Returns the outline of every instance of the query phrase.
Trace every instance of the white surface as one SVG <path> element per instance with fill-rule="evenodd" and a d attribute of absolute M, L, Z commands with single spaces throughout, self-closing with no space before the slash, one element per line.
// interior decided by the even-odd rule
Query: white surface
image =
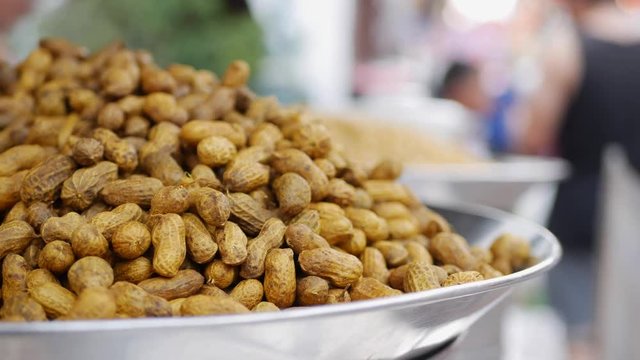
<path fill-rule="evenodd" d="M 597 285 L 597 329 L 601 343 L 603 359 L 640 359 L 640 311 L 640 281 L 638 281 L 638 260 L 640 256 L 640 222 L 638 218 L 640 211 L 640 175 L 630 167 L 620 148 L 610 148 L 604 157 L 605 170 L 604 207 L 602 233 L 600 247 L 600 258 L 599 277 Z"/>
<path fill-rule="evenodd" d="M 507 360 L 562 360 L 567 359 L 566 341 L 566 328 L 559 316 L 550 308 L 546 306 L 530 307 L 514 304 L 506 310 L 504 318 L 502 335 L 503 339 L 503 350 L 502 359 Z"/>

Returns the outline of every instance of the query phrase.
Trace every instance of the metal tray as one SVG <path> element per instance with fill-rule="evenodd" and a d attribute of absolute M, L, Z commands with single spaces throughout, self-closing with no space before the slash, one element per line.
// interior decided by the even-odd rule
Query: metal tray
<path fill-rule="evenodd" d="M 91 359 L 95 360 L 172 359 L 378 359 L 415 358 L 427 354 L 458 337 L 489 309 L 507 295 L 513 286 L 547 271 L 557 263 L 561 256 L 561 249 L 556 238 L 547 230 L 530 222 L 497 210 L 477 206 L 457 205 L 437 209 L 473 244 L 487 245 L 500 233 L 507 231 L 523 236 L 530 240 L 533 253 L 541 260 L 537 265 L 510 275 L 480 282 L 381 299 L 343 304 L 285 310 L 281 312 L 185 318 L 25 323 L 0 323 L 0 358 L 4 360 L 62 360 Z"/>

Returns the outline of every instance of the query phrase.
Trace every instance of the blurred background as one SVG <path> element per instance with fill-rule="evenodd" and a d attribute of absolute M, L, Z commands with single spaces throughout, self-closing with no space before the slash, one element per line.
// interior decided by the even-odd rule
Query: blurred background
<path fill-rule="evenodd" d="M 314 1 L 282 0 L 163 0 L 0 0 L 0 58 L 15 64 L 25 57 L 45 35 L 64 37 L 95 50 L 114 40 L 123 40 L 131 47 L 151 50 L 160 64 L 184 63 L 221 72 L 232 59 L 241 58 L 252 64 L 252 86 L 261 94 L 274 94 L 284 103 L 307 105 L 329 120 L 330 130 L 358 160 L 365 162 L 388 156 L 406 162 L 404 181 L 428 202 L 470 202 L 502 208 L 548 226 L 561 240 L 565 253 L 562 263 L 544 279 L 521 289 L 477 324 L 452 356 L 461 359 L 639 359 L 640 345 L 634 338 L 640 329 L 640 285 L 635 279 L 635 260 L 640 254 L 636 215 L 640 209 L 640 181 L 635 170 L 640 161 L 640 100 L 640 0 L 336 0 Z"/>

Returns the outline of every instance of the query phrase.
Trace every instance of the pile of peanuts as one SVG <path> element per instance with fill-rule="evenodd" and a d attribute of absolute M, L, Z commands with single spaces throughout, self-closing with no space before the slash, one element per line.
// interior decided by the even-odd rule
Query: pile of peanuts
<path fill-rule="evenodd" d="M 302 108 L 280 106 L 273 97 L 259 97 L 246 87 L 250 69 L 244 61 L 234 61 L 219 79 L 214 73 L 184 65 L 157 66 L 149 52 L 128 49 L 116 42 L 95 53 L 61 39 L 46 39 L 16 68 L 0 63 L 0 254 L 2 282 L 0 318 L 5 321 L 26 321 L 184 316 L 272 311 L 293 307 L 348 302 L 421 291 L 500 276 L 530 265 L 528 242 L 513 235 L 502 235 L 489 250 L 470 246 L 440 215 L 422 205 L 406 187 L 396 182 L 402 166 L 386 159 L 369 169 L 352 162 L 333 146 L 325 126 Z"/>

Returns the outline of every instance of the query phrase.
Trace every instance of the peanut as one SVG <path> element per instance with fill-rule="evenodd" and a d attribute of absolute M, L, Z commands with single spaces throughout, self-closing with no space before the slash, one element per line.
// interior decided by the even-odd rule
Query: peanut
<path fill-rule="evenodd" d="M 15 220 L 10 222 L 0 225 L 0 259 L 2 259 L 8 254 L 21 252 L 28 246 L 32 239 L 36 237 L 36 235 L 31 226 L 25 222 L 20 220 Z"/>
<path fill-rule="evenodd" d="M 389 219 L 387 221 L 390 237 L 393 239 L 401 239 L 410 238 L 417 235 L 419 231 L 418 224 L 408 218 L 395 218 Z"/>
<path fill-rule="evenodd" d="M 35 238 L 37 239 L 32 240 L 28 247 L 21 253 L 30 268 L 36 268 L 38 265 L 39 254 L 46 243 L 39 238 Z"/>
<path fill-rule="evenodd" d="M 409 191 L 404 185 L 387 180 L 369 180 L 364 182 L 363 186 L 364 188 L 375 202 L 397 201 L 409 206 L 412 203 Z"/>
<path fill-rule="evenodd" d="M 438 234 L 442 232 L 447 233 L 451 232 L 451 227 L 447 221 L 440 215 L 423 207 L 418 208 L 413 210 L 414 216 L 419 222 L 419 226 L 421 233 L 425 235 L 430 238 L 434 237 Z"/>
<path fill-rule="evenodd" d="M 366 247 L 360 257 L 362 263 L 363 269 L 363 276 L 376 279 L 383 284 L 387 284 L 390 274 L 382 252 L 374 247 Z"/>
<path fill-rule="evenodd" d="M 232 206 L 229 199 L 222 193 L 216 190 L 209 188 L 201 188 L 196 193 L 193 200 L 198 213 L 203 220 L 208 224 L 214 226 L 222 226 L 228 219 L 232 211 Z"/>
<path fill-rule="evenodd" d="M 344 289 L 329 289 L 328 294 L 327 300 L 326 304 L 331 304 L 346 303 L 351 302 L 351 299 L 348 291 Z"/>
<path fill-rule="evenodd" d="M 28 263 L 22 256 L 15 254 L 8 254 L 4 259 L 2 265 L 2 291 L 1 293 L 2 297 L 5 301 L 14 296 L 27 293 L 27 276 L 30 269 Z"/>
<path fill-rule="evenodd" d="M 379 250 L 383 255 L 388 266 L 392 267 L 396 267 L 401 265 L 407 262 L 409 258 L 409 254 L 406 248 L 401 244 L 397 242 L 389 241 L 380 241 L 373 243 L 373 246 Z"/>
<path fill-rule="evenodd" d="M 76 299 L 75 295 L 70 291 L 55 282 L 44 282 L 33 287 L 29 286 L 29 295 L 42 306 L 45 312 L 49 318 L 56 318 L 60 316 L 67 315 L 71 310 Z"/>
<path fill-rule="evenodd" d="M 222 189 L 222 184 L 213 171 L 210 167 L 200 164 L 199 164 L 192 168 L 191 174 L 194 180 L 202 187 L 209 187 L 218 190 Z"/>
<path fill-rule="evenodd" d="M 369 175 L 370 179 L 377 180 L 394 180 L 399 178 L 402 172 L 402 165 L 400 162 L 389 159 L 386 159 L 381 161 L 374 167 Z"/>
<path fill-rule="evenodd" d="M 273 216 L 271 212 L 264 208 L 255 200 L 248 195 L 243 193 L 233 193 L 229 195 L 231 207 L 231 219 L 238 224 L 247 235 L 253 236 L 258 234 L 267 220 Z"/>
<path fill-rule="evenodd" d="M 314 233 L 318 234 L 320 231 L 320 214 L 317 210 L 311 209 L 305 209 L 294 218 L 290 221 L 290 225 L 297 224 L 303 224 L 309 227 Z"/>
<path fill-rule="evenodd" d="M 399 202 L 382 202 L 374 205 L 372 209 L 377 215 L 381 217 L 386 219 L 403 218 L 409 218 L 413 216 L 410 210 L 403 204 Z"/>
<path fill-rule="evenodd" d="M 236 224 L 232 222 L 227 222 L 224 226 L 223 235 L 219 238 L 218 243 L 221 256 L 222 262 L 228 265 L 240 265 L 245 261 L 248 255 L 247 244 L 247 238 L 240 227 Z"/>
<path fill-rule="evenodd" d="M 84 224 L 75 229 L 71 237 L 71 246 L 76 257 L 80 258 L 90 256 L 95 256 L 105 258 L 109 252 L 109 243 L 96 226 L 92 224 Z"/>
<path fill-rule="evenodd" d="M 334 286 L 345 287 L 355 282 L 362 276 L 363 270 L 362 263 L 355 256 L 348 254 L 329 248 L 315 248 L 317 249 L 306 250 L 301 252 L 298 260 L 303 271 L 308 274 L 329 279 Z"/>
<path fill-rule="evenodd" d="M 114 280 L 114 275 L 113 270 L 108 262 L 101 258 L 93 256 L 78 259 L 69 269 L 67 274 L 70 288 L 77 294 L 80 294 L 84 289 L 92 287 L 108 287 L 112 285 Z"/>
<path fill-rule="evenodd" d="M 136 259 L 143 255 L 148 249 L 151 243 L 151 234 L 145 225 L 137 221 L 130 221 L 123 224 L 116 229 L 111 239 L 111 246 L 115 254 L 124 259 Z"/>
<path fill-rule="evenodd" d="M 472 282 L 483 280 L 485 278 L 481 274 L 475 271 L 464 271 L 450 275 L 446 278 L 442 284 L 443 287 L 458 285 L 467 283 Z"/>
<path fill-rule="evenodd" d="M 161 189 L 152 197 L 150 210 L 150 214 L 158 214 L 175 213 L 179 214 L 184 212 L 190 207 L 189 198 L 189 191 L 183 186 L 166 186 Z"/>
<path fill-rule="evenodd" d="M 355 301 L 384 297 L 402 295 L 401 291 L 392 288 L 373 278 L 364 277 L 355 283 L 349 292 L 351 299 Z"/>
<path fill-rule="evenodd" d="M 230 141 L 237 147 L 243 147 L 246 142 L 246 136 L 242 128 L 222 121 L 198 120 L 192 120 L 185 124 L 181 129 L 180 136 L 183 141 L 190 145 L 197 145 L 202 140 L 211 136 L 221 136 L 226 138 Z"/>
<path fill-rule="evenodd" d="M 138 286 L 124 281 L 119 281 L 111 286 L 111 292 L 113 293 L 116 303 L 116 314 L 135 318 L 148 316 L 153 317 L 166 317 L 172 315 L 172 308 L 168 301 L 158 296 L 151 295 Z"/>
<path fill-rule="evenodd" d="M 199 218 L 195 215 L 188 213 L 181 216 L 185 225 L 185 230 L 187 251 L 193 261 L 199 264 L 207 263 L 213 258 L 219 249 L 219 245 L 215 242 L 205 226 Z"/>
<path fill-rule="evenodd" d="M 230 162 L 235 157 L 237 150 L 234 144 L 226 138 L 221 136 L 210 136 L 200 141 L 197 146 L 197 154 L 201 163 L 211 167 L 223 166 Z"/>
<path fill-rule="evenodd" d="M 249 309 L 254 307 L 261 302 L 264 294 L 263 284 L 259 281 L 255 279 L 247 279 L 241 281 L 234 287 L 230 293 L 231 298 L 232 298 Z"/>
<path fill-rule="evenodd" d="M 117 130 L 123 126 L 125 120 L 125 116 L 124 112 L 118 105 L 114 103 L 110 103 L 105 106 L 98 114 L 97 123 L 101 127 L 112 130 Z"/>
<path fill-rule="evenodd" d="M 129 117 L 125 120 L 124 127 L 124 135 L 129 136 L 142 137 L 146 137 L 149 131 L 150 124 L 148 120 L 143 117 L 136 115 Z"/>
<path fill-rule="evenodd" d="M 153 269 L 151 261 L 145 257 L 139 257 L 135 259 L 117 263 L 114 266 L 114 281 L 125 281 L 136 284 L 151 277 L 153 273 Z"/>
<path fill-rule="evenodd" d="M 264 122 L 258 125 L 255 129 L 251 134 L 249 138 L 249 146 L 260 146 L 274 151 L 277 142 L 283 139 L 283 136 L 280 130 L 276 125 L 269 123 Z"/>
<path fill-rule="evenodd" d="M 210 296 L 215 297 L 220 297 L 229 298 L 230 296 L 228 293 L 214 285 L 204 284 L 201 288 L 198 294 Z"/>
<path fill-rule="evenodd" d="M 433 264 L 433 259 L 425 247 L 421 244 L 413 240 L 411 240 L 404 243 L 404 247 L 408 253 L 408 262 L 419 262 L 427 264 Z"/>
<path fill-rule="evenodd" d="M 175 98 L 171 95 L 160 92 L 155 92 L 147 95 L 143 105 L 143 111 L 153 120 L 157 122 L 168 121 L 178 125 L 184 124 L 188 119 L 188 113 L 177 104 Z"/>
<path fill-rule="evenodd" d="M 46 314 L 42 306 L 30 296 L 25 293 L 20 293 L 8 298 L 4 297 L 4 303 L 0 311 L 0 319 L 7 321 L 43 321 L 47 320 Z"/>
<path fill-rule="evenodd" d="M 329 244 L 323 237 L 313 232 L 307 225 L 300 223 L 296 223 L 288 226 L 285 232 L 285 237 L 287 245 L 293 250 L 295 254 L 298 254 L 305 250 L 323 247 L 327 248 L 331 246 Z"/>
<path fill-rule="evenodd" d="M 325 238 L 330 245 L 335 245 L 350 240 L 353 236 L 353 226 L 350 220 L 342 214 L 342 210 L 340 208 L 340 212 L 332 211 L 320 211 L 320 235 Z"/>
<path fill-rule="evenodd" d="M 187 298 L 179 298 L 169 301 L 172 311 L 172 316 L 177 317 L 181 316 L 181 310 L 180 310 L 182 305 L 186 299 Z"/>
<path fill-rule="evenodd" d="M 50 217 L 41 225 L 41 235 L 43 240 L 48 243 L 49 242 L 57 240 L 66 241 L 70 241 L 73 233 L 76 229 L 84 223 L 83 217 L 74 212 L 70 212 L 61 217 Z"/>
<path fill-rule="evenodd" d="M 455 265 L 449 264 L 445 264 L 440 267 L 446 272 L 447 275 L 450 275 L 464 271 L 459 267 Z"/>
<path fill-rule="evenodd" d="M 136 169 L 139 164 L 139 160 L 135 146 L 123 139 L 120 139 L 116 134 L 109 130 L 104 128 L 99 128 L 94 131 L 93 137 L 97 140 L 100 141 L 104 148 L 104 158 L 118 165 L 119 168 L 126 172 L 130 172 Z"/>
<path fill-rule="evenodd" d="M 480 262 L 487 263 L 491 263 L 493 260 L 493 254 L 490 250 L 477 246 L 471 246 L 470 249 L 471 254 Z"/>
<path fill-rule="evenodd" d="M 298 280 L 296 288 L 297 294 L 298 304 L 302 306 L 320 305 L 326 303 L 329 295 L 329 285 L 327 281 L 317 276 L 307 276 Z"/>
<path fill-rule="evenodd" d="M 206 284 L 210 285 L 214 285 L 221 289 L 226 289 L 236 281 L 238 274 L 238 268 L 235 266 L 225 264 L 223 261 L 216 259 L 207 266 L 204 271 L 204 275 Z"/>
<path fill-rule="evenodd" d="M 162 276 L 168 277 L 172 277 L 176 275 L 186 256 L 186 251 L 185 226 L 181 217 L 176 214 L 161 215 L 151 234 L 151 239 L 154 246 L 153 265 L 154 271 Z"/>
<path fill-rule="evenodd" d="M 355 188 L 342 179 L 330 179 L 328 187 L 328 194 L 326 200 L 337 204 L 344 207 L 349 206 L 354 202 L 355 196 Z"/>
<path fill-rule="evenodd" d="M 328 188 L 329 182 L 327 176 L 316 165 L 306 153 L 296 149 L 285 149 L 274 153 L 271 165 L 275 170 L 281 173 L 292 172 L 296 173 L 305 178 L 311 189 L 312 197 L 312 201 L 321 201 L 328 193 Z"/>
<path fill-rule="evenodd" d="M 49 218 L 54 217 L 58 215 L 51 205 L 43 202 L 34 202 L 29 205 L 27 209 L 27 217 L 26 221 L 38 232 L 40 232 L 42 226 Z"/>
<path fill-rule="evenodd" d="M 489 279 L 498 277 L 503 276 L 503 273 L 497 270 L 490 265 L 486 263 L 482 263 L 478 266 L 477 270 L 483 277 L 485 279 Z"/>
<path fill-rule="evenodd" d="M 232 298 L 215 297 L 204 295 L 195 295 L 186 299 L 182 304 L 180 312 L 183 316 L 210 315 L 215 314 L 228 314 L 245 313 L 250 311 L 244 305 Z"/>
<path fill-rule="evenodd" d="M 222 85 L 233 88 L 242 86 L 246 84 L 248 80 L 250 74 L 250 70 L 249 66 L 245 61 L 239 60 L 235 60 L 229 65 L 224 74 L 222 80 Z"/>
<path fill-rule="evenodd" d="M 457 234 L 441 232 L 430 240 L 429 251 L 433 256 L 436 259 L 440 261 L 444 264 L 450 264 L 455 265 L 464 270 L 472 270 L 476 268 L 478 264 L 477 260 L 471 253 L 468 245 L 465 239 L 461 236 Z"/>
<path fill-rule="evenodd" d="M 324 172 L 328 179 L 331 179 L 337 176 L 337 172 L 336 168 L 331 161 L 325 158 L 319 158 L 314 160 L 314 163 Z M 354 197 L 355 199 L 355 195 L 354 193 Z"/>
<path fill-rule="evenodd" d="M 112 208 L 100 201 L 98 201 L 93 203 L 90 207 L 83 212 L 82 211 L 82 216 L 89 222 L 99 213 L 107 211 L 108 211 Z"/>
<path fill-rule="evenodd" d="M 160 180 L 162 184 L 169 185 L 175 185 L 179 183 L 183 176 L 184 172 L 180 164 L 166 151 L 152 151 L 144 154 L 141 157 L 142 168 L 151 176 Z M 141 152 L 142 154 L 144 151 L 144 146 Z M 151 144 L 153 146 L 157 145 Z"/>
<path fill-rule="evenodd" d="M 250 310 L 253 312 L 271 312 L 278 311 L 280 310 L 275 304 L 268 302 L 264 302 L 264 301 L 259 303 Z"/>
<path fill-rule="evenodd" d="M 200 289 L 204 283 L 204 278 L 198 271 L 188 269 L 186 270 L 180 270 L 173 278 L 167 278 L 157 277 L 144 280 L 138 284 L 138 286 L 153 295 L 159 296 L 168 300 L 172 300 L 177 298 L 186 297 L 196 294 Z"/>
<path fill-rule="evenodd" d="M 127 179 L 117 180 L 106 183 L 100 192 L 100 194 L 104 202 L 110 205 L 117 206 L 129 203 L 133 203 L 145 206 L 149 206 L 154 195 L 162 189 L 163 185 L 161 181 L 155 178 L 149 177 L 137 177 Z"/>
<path fill-rule="evenodd" d="M 116 303 L 113 294 L 106 288 L 95 287 L 93 288 L 85 288 L 79 295 L 75 303 L 67 315 L 67 318 L 72 319 L 107 319 L 115 317 L 116 313 Z"/>
<path fill-rule="evenodd" d="M 353 204 L 352 202 L 352 207 L 366 209 L 371 209 L 373 205 L 373 200 L 369 194 L 368 192 L 363 189 L 359 188 L 355 189 Z"/>
<path fill-rule="evenodd" d="M 278 202 L 280 211 L 286 216 L 295 216 L 305 209 L 309 204 L 311 200 L 311 190 L 309 185 L 303 177 L 295 173 L 285 173 L 274 181 L 272 185 Z"/>
<path fill-rule="evenodd" d="M 270 171 L 269 167 L 258 162 L 238 161 L 234 161 L 234 163 L 228 166 L 225 170 L 223 176 L 223 182 L 229 190 L 236 192 L 244 192 L 246 193 L 268 184 L 270 177 Z"/>
<path fill-rule="evenodd" d="M 118 178 L 118 166 L 112 162 L 102 161 L 90 167 L 77 170 L 63 183 L 60 197 L 65 205 L 78 210 L 84 210 L 90 206 L 107 183 L 114 181 Z"/>
<path fill-rule="evenodd" d="M 359 229 L 354 229 L 352 238 L 341 243 L 339 245 L 340 248 L 348 253 L 353 255 L 358 256 L 363 253 L 367 245 L 367 241 L 365 233 Z"/>
<path fill-rule="evenodd" d="M 503 234 L 495 240 L 491 246 L 491 251 L 496 261 L 503 259 L 508 264 L 511 269 L 507 268 L 508 272 L 504 273 L 511 273 L 513 269 L 518 270 L 526 265 L 530 256 L 530 250 L 528 242 L 525 240 L 512 234 Z M 465 270 L 473 270 L 470 268 L 465 268 Z"/>
<path fill-rule="evenodd" d="M 318 158 L 326 156 L 332 150 L 332 145 L 330 135 L 324 124 L 316 123 L 308 123 L 306 124 L 302 124 L 295 129 L 291 135 L 291 139 L 295 147 L 303 151 L 312 158 Z"/>
<path fill-rule="evenodd" d="M 37 145 L 23 144 L 25 145 L 18 145 L 10 148 L 0 153 L 0 177 L 10 176 L 21 170 L 31 169 L 43 161 L 49 156 L 51 155 L 50 151 L 43 146 Z"/>
<path fill-rule="evenodd" d="M 363 231 L 369 241 L 378 241 L 387 239 L 389 236 L 389 228 L 385 219 L 378 216 L 371 210 L 350 207 L 345 210 L 346 215 L 352 223 L 354 227 Z"/>
<path fill-rule="evenodd" d="M 266 299 L 280 308 L 286 308 L 292 306 L 296 297 L 296 278 L 295 265 L 293 257 L 293 251 L 290 249 L 271 249 L 266 256 L 265 265 L 264 290 Z"/>
<path fill-rule="evenodd" d="M 118 227 L 130 221 L 136 221 L 141 219 L 142 215 L 142 209 L 136 204 L 128 203 L 119 206 L 110 211 L 102 212 L 97 214 L 91 219 L 90 223 L 96 226 L 107 239 L 111 239 L 112 235 Z"/>
<path fill-rule="evenodd" d="M 40 268 L 49 270 L 54 273 L 59 274 L 66 273 L 75 261 L 74 253 L 70 244 L 66 242 L 58 240 L 56 240 L 46 244 L 39 254 L 38 265 Z"/>
<path fill-rule="evenodd" d="M 403 283 L 404 292 L 415 292 L 427 290 L 440 287 L 440 282 L 434 266 L 420 263 L 410 263 L 407 268 Z"/>
<path fill-rule="evenodd" d="M 31 169 L 24 177 L 20 191 L 21 200 L 26 203 L 30 203 L 35 201 L 52 202 L 56 197 L 66 179 L 70 177 L 75 169 L 75 163 L 69 157 L 62 155 L 54 155 Z"/>
<path fill-rule="evenodd" d="M 27 221 L 28 211 L 27 207 L 24 203 L 20 201 L 15 204 L 5 215 L 3 223 L 7 223 L 16 220 Z"/>
<path fill-rule="evenodd" d="M 406 275 L 407 270 L 410 264 L 405 264 L 390 270 L 388 278 L 388 285 L 393 288 L 399 290 L 404 291 L 404 279 Z"/>
<path fill-rule="evenodd" d="M 265 259 L 269 250 L 278 248 L 283 244 L 286 227 L 282 221 L 276 218 L 271 218 L 265 222 L 259 234 L 247 247 L 247 257 L 240 270 L 240 275 L 246 279 L 251 279 L 259 277 L 264 273 Z"/>
<path fill-rule="evenodd" d="M 28 272 L 26 280 L 28 290 L 29 289 L 36 287 L 48 282 L 59 284 L 59 282 L 55 275 L 48 270 L 44 269 L 35 269 Z"/>

